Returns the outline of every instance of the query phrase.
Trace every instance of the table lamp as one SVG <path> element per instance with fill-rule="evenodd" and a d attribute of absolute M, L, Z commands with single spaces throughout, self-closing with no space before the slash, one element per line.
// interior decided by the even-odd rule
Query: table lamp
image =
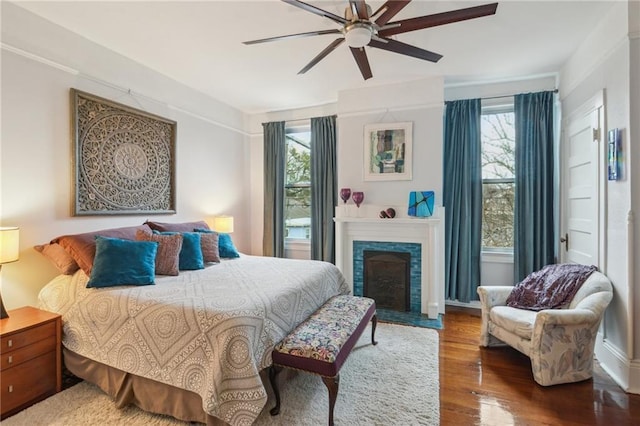
<path fill-rule="evenodd" d="M 0 272 L 3 264 L 13 262 L 19 260 L 19 228 L 15 227 L 0 227 Z M 8 318 L 8 316 L 0 293 L 0 319 Z"/>
<path fill-rule="evenodd" d="M 221 216 L 217 216 L 213 218 L 212 225 L 212 229 L 217 232 L 222 233 L 232 233 L 234 230 L 234 220 L 233 216 L 223 215 Z"/>

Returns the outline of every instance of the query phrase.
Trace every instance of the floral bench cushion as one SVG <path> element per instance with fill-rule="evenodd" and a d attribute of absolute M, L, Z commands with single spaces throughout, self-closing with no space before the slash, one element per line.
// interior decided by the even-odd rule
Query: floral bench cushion
<path fill-rule="evenodd" d="M 274 364 L 296 368 L 328 377 L 332 377 L 336 375 L 353 347 L 376 311 L 374 299 L 347 295 L 340 295 L 332 298 L 301 324 L 275 347 L 272 355 Z"/>

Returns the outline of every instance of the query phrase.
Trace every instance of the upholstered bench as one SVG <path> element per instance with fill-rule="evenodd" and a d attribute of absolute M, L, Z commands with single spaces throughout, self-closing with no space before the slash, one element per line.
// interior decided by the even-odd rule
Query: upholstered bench
<path fill-rule="evenodd" d="M 375 340 L 375 332 L 377 321 L 375 301 L 369 298 L 346 295 L 334 296 L 296 328 L 276 346 L 272 353 L 273 364 L 269 371 L 270 382 L 273 388 L 276 400 L 276 406 L 269 412 L 273 415 L 278 415 L 280 408 L 280 396 L 275 377 L 282 367 L 292 368 L 321 376 L 329 392 L 329 425 L 333 425 L 333 413 L 339 386 L 339 371 L 370 320 L 372 324 L 372 331 L 371 340 L 373 345 L 378 344 Z"/>

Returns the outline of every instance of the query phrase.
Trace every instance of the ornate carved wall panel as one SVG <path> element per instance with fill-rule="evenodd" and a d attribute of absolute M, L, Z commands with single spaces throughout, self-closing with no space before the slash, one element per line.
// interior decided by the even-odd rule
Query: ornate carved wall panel
<path fill-rule="evenodd" d="M 175 156 L 176 122 L 80 91 L 71 88 L 74 130 L 75 158 L 75 192 L 74 215 L 143 214 L 175 213 Z"/>

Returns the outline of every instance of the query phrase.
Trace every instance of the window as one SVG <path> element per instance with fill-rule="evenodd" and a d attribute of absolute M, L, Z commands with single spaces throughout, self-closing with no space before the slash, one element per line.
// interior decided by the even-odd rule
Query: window
<path fill-rule="evenodd" d="M 285 188 L 285 238 L 306 240 L 310 240 L 311 216 L 311 186 L 310 163 L 310 142 L 311 136 L 309 127 L 286 128 L 286 165 Z"/>
<path fill-rule="evenodd" d="M 482 167 L 483 191 L 482 242 L 483 251 L 513 251 L 515 184 L 515 134 L 513 105 L 497 107 L 483 107 L 481 121 Z"/>

